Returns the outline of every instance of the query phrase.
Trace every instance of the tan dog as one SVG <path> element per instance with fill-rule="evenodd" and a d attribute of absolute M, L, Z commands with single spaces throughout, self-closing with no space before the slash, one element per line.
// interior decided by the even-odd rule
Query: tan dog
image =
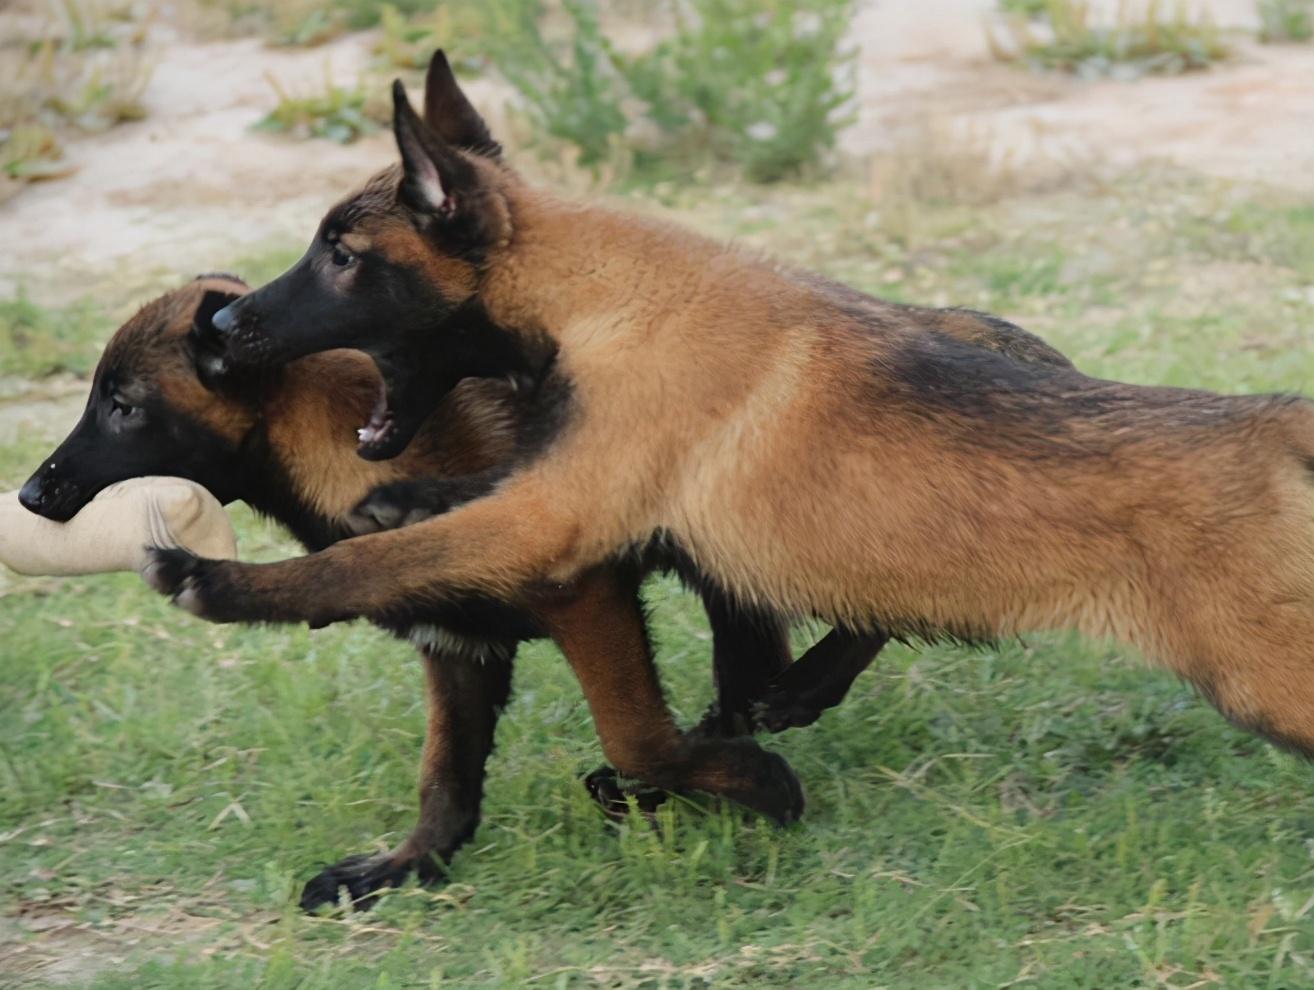
<path fill-rule="evenodd" d="M 429 96 L 450 110 L 426 126 L 396 87 L 395 129 L 403 161 L 330 212 L 305 257 L 288 273 L 218 314 L 235 354 L 275 357 L 338 344 L 373 312 L 372 353 L 460 349 L 456 318 L 479 313 L 490 352 L 509 336 L 528 354 L 547 354 L 542 443 L 486 496 L 414 527 L 353 540 L 308 557 L 263 566 L 199 561 L 174 551 L 160 554 L 152 581 L 186 608 L 215 620 L 322 621 L 386 610 L 398 601 L 474 591 L 512 601 L 543 581 L 569 586 L 601 561 L 658 539 L 674 544 L 739 601 L 894 634 L 985 638 L 1059 627 L 1129 642 L 1196 685 L 1230 718 L 1300 752 L 1314 752 L 1314 405 L 1292 396 L 1234 396 L 1097 381 L 1059 364 L 1019 362 L 941 332 L 944 314 L 891 305 L 652 220 L 553 196 L 529 186 L 503 163 L 443 62 L 431 71 Z M 435 493 L 393 488 L 367 503 L 363 515 L 391 524 Z M 384 404 L 363 438 L 387 453 L 398 421 Z M 619 766 L 643 746 L 621 728 L 607 753 Z M 391 391 L 419 387 L 393 368 Z"/>

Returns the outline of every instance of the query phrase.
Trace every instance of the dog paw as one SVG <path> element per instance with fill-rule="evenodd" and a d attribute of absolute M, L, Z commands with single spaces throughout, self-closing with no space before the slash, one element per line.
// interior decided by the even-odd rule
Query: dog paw
<path fill-rule="evenodd" d="M 348 857 L 327 867 L 305 884 L 299 902 L 302 910 L 313 913 L 322 906 L 338 906 L 341 902 L 341 894 L 345 891 L 353 910 L 368 910 L 377 901 L 379 893 L 384 889 L 400 887 L 413 873 L 423 884 L 432 885 L 441 881 L 443 873 L 428 863 L 423 868 L 414 860 L 396 860 L 386 854 L 359 854 Z"/>
<path fill-rule="evenodd" d="M 820 706 L 806 695 L 800 695 L 787 690 L 770 691 L 750 707 L 750 715 L 754 729 L 771 733 L 778 733 L 790 728 L 806 727 L 817 721 L 828 706 Z"/>
<path fill-rule="evenodd" d="M 785 758 L 759 747 L 752 739 L 740 738 L 718 742 L 722 772 L 727 785 L 722 793 L 727 797 L 767 817 L 780 826 L 791 824 L 801 817 L 806 804 L 802 784 Z"/>
<path fill-rule="evenodd" d="M 767 763 L 757 781 L 758 786 L 757 801 L 753 806 L 782 827 L 800 820 L 805 807 L 805 796 L 800 780 L 786 760 L 774 753 L 768 753 Z"/>
<path fill-rule="evenodd" d="M 218 570 L 224 562 L 200 558 L 183 549 L 148 548 L 147 561 L 142 571 L 142 577 L 152 589 L 170 598 L 173 604 L 199 617 L 217 621 L 227 621 L 219 616 L 212 606 Z"/>
<path fill-rule="evenodd" d="M 345 522 L 353 535 L 361 535 L 399 528 L 417 523 L 446 511 L 449 506 L 422 482 L 397 482 L 376 487 L 350 511 Z"/>
<path fill-rule="evenodd" d="M 583 781 L 589 794 L 607 816 L 616 821 L 626 821 L 629 816 L 632 798 L 636 810 L 651 821 L 654 813 L 670 796 L 668 791 L 639 782 L 625 780 L 618 771 L 609 766 L 602 766 L 589 773 Z"/>

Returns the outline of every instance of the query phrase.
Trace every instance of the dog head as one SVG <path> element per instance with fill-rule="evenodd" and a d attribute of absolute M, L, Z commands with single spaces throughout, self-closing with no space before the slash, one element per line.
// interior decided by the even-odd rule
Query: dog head
<path fill-rule="evenodd" d="M 394 83 L 394 131 L 402 162 L 385 170 L 327 213 L 304 256 L 282 276 L 224 308 L 213 319 L 236 363 L 263 365 L 281 364 L 310 353 L 345 347 L 366 352 L 380 371 L 383 387 L 368 422 L 359 431 L 358 454 L 372 460 L 391 458 L 404 450 L 427 414 L 461 377 L 519 371 L 524 361 L 513 335 L 491 325 L 477 302 L 481 265 L 489 250 L 510 237 L 510 216 L 502 189 L 511 176 L 501 163 L 501 150 L 455 80 L 443 52 L 434 55 L 427 73 L 424 120 L 415 114 L 400 83 Z"/>
<path fill-rule="evenodd" d="M 213 314 L 248 291 L 246 285 L 231 275 L 206 275 L 145 305 L 112 336 L 97 366 L 85 410 L 70 434 L 21 488 L 19 500 L 30 511 L 60 522 L 71 518 L 107 485 L 133 477 L 158 474 L 185 477 L 200 483 L 224 502 L 237 498 L 238 449 L 257 418 L 256 408 L 229 374 L 223 346 L 211 323 Z"/>

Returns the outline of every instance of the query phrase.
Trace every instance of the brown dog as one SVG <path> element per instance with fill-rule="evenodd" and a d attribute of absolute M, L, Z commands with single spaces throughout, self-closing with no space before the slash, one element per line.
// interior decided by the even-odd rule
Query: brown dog
<path fill-rule="evenodd" d="M 531 398 L 508 380 L 466 380 L 421 425 L 403 456 L 375 464 L 356 457 L 354 426 L 368 416 L 379 384 L 367 358 L 344 350 L 310 356 L 275 372 L 226 368 L 209 316 L 248 290 L 230 276 L 206 276 L 145 305 L 111 339 L 98 366 L 86 410 L 79 424 L 23 488 L 22 500 L 30 509 L 57 521 L 70 518 L 104 486 L 129 477 L 167 473 L 193 478 L 225 501 L 242 500 L 290 529 L 308 549 L 322 549 L 349 535 L 345 517 L 354 505 L 379 483 L 408 478 L 474 475 L 514 456 Z M 457 601 L 409 604 L 376 617 L 379 624 L 418 647 L 427 681 L 428 728 L 420 770 L 420 820 L 397 849 L 379 856 L 353 856 L 327 868 L 306 885 L 301 902 L 307 909 L 336 901 L 342 888 L 357 902 L 413 873 L 431 882 L 478 825 L 486 762 L 499 712 L 508 697 L 513 659 L 519 642 L 546 633 L 537 616 L 469 596 Z M 703 590 L 712 629 L 719 702 L 699 733 L 708 737 L 751 728 L 750 704 L 761 699 L 790 660 L 782 624 L 772 616 L 730 606 L 709 584 Z M 644 657 L 615 657 L 615 668 L 648 670 L 648 645 L 636 588 L 643 571 L 666 562 L 655 558 L 598 569 L 588 614 L 570 624 L 573 655 L 638 650 Z M 801 661 L 801 682 L 814 693 L 790 697 L 784 684 L 772 688 L 785 724 L 816 718 L 810 701 L 842 696 L 848 682 L 836 685 L 833 672 L 863 669 L 884 640 L 833 633 Z M 773 769 L 752 742 L 736 741 L 728 753 L 715 741 L 686 745 L 687 760 L 716 767 L 729 758 Z M 675 732 L 659 704 L 638 711 L 656 750 Z M 620 801 L 609 773 L 589 777 L 595 796 Z M 639 680 L 639 691 L 661 696 L 654 677 Z M 692 765 L 681 783 L 692 787 L 700 767 Z M 790 791 L 788 771 L 781 762 L 781 788 Z M 831 680 L 806 676 L 809 668 L 826 672 Z"/>
<path fill-rule="evenodd" d="M 376 350 L 420 337 L 451 342 L 457 316 L 476 312 L 501 337 L 556 355 L 544 378 L 553 400 L 540 414 L 550 437 L 486 496 L 412 528 L 351 540 L 309 557 L 261 566 L 202 561 L 169 551 L 158 554 L 152 582 L 186 608 L 215 620 L 326 621 L 469 590 L 513 601 L 544 581 L 570 586 L 602 561 L 658 538 L 675 545 L 740 602 L 898 634 L 987 638 L 1049 627 L 1126 640 L 1200 687 L 1227 716 L 1287 746 L 1314 752 L 1314 405 L 1291 396 L 1234 396 L 1097 381 L 1061 365 L 1019 362 L 940 332 L 935 314 L 879 302 L 654 221 L 554 197 L 526 185 L 497 158 L 443 63 L 430 82 L 455 111 L 426 127 L 397 86 L 395 127 L 403 163 L 330 212 L 305 258 L 289 273 L 220 313 L 234 352 L 260 356 L 333 345 L 336 316 L 350 327 L 360 311 L 380 309 Z M 603 671 L 577 668 L 612 760 L 622 767 L 646 748 L 619 716 L 625 700 Z M 405 286 L 429 305 L 427 322 L 394 323 L 383 285 Z M 374 500 L 363 513 L 390 520 L 411 510 L 392 491 Z M 386 406 L 364 435 L 387 449 L 393 428 Z"/>

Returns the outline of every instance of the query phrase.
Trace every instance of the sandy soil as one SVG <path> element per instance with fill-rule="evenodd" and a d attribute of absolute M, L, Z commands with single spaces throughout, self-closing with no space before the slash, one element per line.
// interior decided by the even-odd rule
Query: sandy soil
<path fill-rule="evenodd" d="M 1029 74 L 992 60 L 986 30 L 1000 25 L 993 0 L 874 0 L 864 5 L 854 27 L 860 48 L 860 113 L 858 125 L 846 136 L 846 147 L 856 154 L 886 152 L 930 120 L 944 121 L 995 147 L 998 157 L 1099 161 L 1119 169 L 1157 158 L 1215 176 L 1260 182 L 1314 194 L 1314 46 L 1265 46 L 1244 39 L 1239 32 L 1255 30 L 1255 7 L 1246 0 L 1213 0 L 1190 5 L 1225 30 L 1237 30 L 1237 59 L 1206 72 L 1175 77 L 1089 81 Z"/>

